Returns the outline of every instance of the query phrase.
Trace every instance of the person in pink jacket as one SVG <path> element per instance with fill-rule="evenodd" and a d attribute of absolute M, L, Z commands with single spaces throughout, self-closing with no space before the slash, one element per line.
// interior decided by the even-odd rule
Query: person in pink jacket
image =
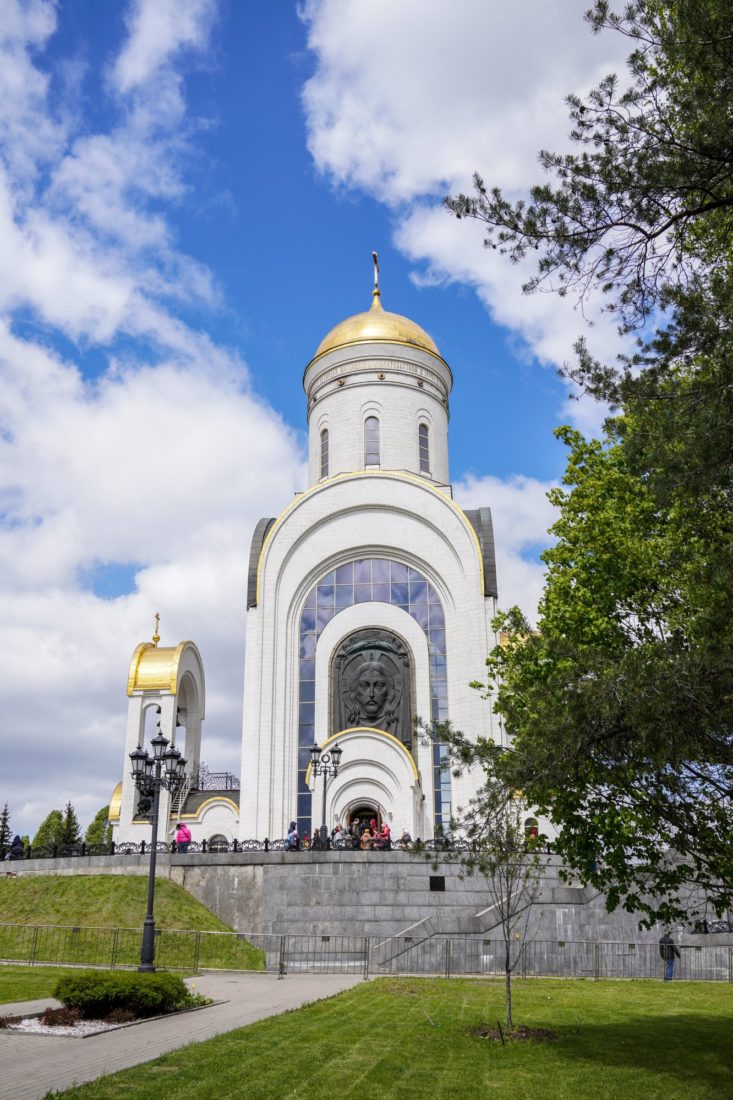
<path fill-rule="evenodd" d="M 186 854 L 192 839 L 192 835 L 188 827 L 185 823 L 178 821 L 177 830 L 175 835 L 176 849 L 179 853 Z"/>

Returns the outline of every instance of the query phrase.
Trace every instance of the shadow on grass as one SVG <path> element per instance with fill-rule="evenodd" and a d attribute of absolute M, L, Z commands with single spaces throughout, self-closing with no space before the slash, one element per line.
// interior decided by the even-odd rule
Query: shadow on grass
<path fill-rule="evenodd" d="M 648 1016 L 625 1023 L 594 1024 L 557 1028 L 561 1042 L 553 1045 L 553 1052 L 559 1060 L 591 1063 L 599 1068 L 632 1068 L 636 1070 L 668 1073 L 681 1083 L 689 1082 L 699 1086 L 703 1083 L 712 1090 L 710 1096 L 733 1096 L 733 1040 L 730 1020 L 695 1015 L 676 1014 L 672 1016 Z"/>

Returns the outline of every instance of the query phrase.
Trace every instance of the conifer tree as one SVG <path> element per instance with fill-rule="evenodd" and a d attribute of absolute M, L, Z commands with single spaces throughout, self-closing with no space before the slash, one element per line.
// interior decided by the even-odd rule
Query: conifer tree
<path fill-rule="evenodd" d="M 4 859 L 12 839 L 10 824 L 10 816 L 8 803 L 6 802 L 0 815 L 0 860 Z"/>
<path fill-rule="evenodd" d="M 59 832 L 59 843 L 63 846 L 71 846 L 77 844 L 81 839 L 81 832 L 76 813 L 70 801 L 68 801 L 66 806 L 60 831 Z"/>

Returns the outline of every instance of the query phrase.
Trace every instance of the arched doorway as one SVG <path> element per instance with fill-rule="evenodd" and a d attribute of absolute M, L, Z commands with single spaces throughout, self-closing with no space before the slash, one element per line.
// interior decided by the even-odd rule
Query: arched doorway
<path fill-rule="evenodd" d="M 348 813 L 348 824 L 351 825 L 357 817 L 361 823 L 370 822 L 373 817 L 376 821 L 379 829 L 382 825 L 382 818 L 380 809 L 375 803 L 361 802 L 359 804 L 351 808 Z"/>

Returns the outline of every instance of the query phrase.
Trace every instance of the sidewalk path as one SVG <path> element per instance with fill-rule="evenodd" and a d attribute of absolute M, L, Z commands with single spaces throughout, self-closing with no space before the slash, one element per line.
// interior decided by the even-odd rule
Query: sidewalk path
<path fill-rule="evenodd" d="M 148 1022 L 83 1039 L 28 1035 L 0 1029 L 0 1098 L 11 1100 L 40 1100 L 50 1089 L 62 1089 L 151 1060 L 169 1051 L 336 994 L 357 985 L 363 979 L 353 975 L 326 975 L 296 974 L 279 981 L 276 975 L 252 973 L 218 973 L 204 975 L 188 980 L 200 993 L 225 1002 L 199 1011 Z M 14 1015 L 21 1011 L 37 1011 L 56 1002 L 45 1000 L 2 1006 L 3 1014 Z"/>

